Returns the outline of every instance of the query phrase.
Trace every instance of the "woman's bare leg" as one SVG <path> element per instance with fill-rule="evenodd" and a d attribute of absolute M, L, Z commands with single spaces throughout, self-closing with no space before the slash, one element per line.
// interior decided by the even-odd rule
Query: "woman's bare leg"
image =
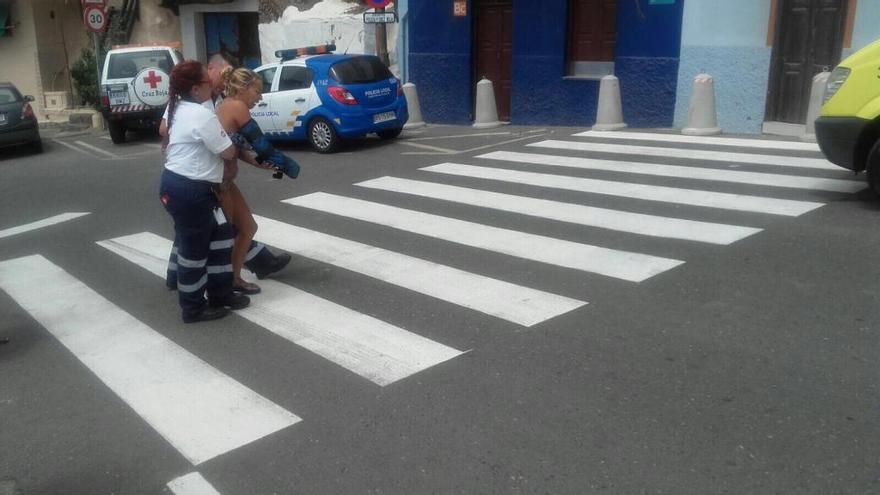
<path fill-rule="evenodd" d="M 252 240 L 257 230 L 257 226 L 250 209 L 237 185 L 233 182 L 226 191 L 220 195 L 221 204 L 228 219 L 235 227 L 237 231 L 232 253 L 232 258 L 234 281 L 235 286 L 255 286 L 244 281 L 241 277 L 241 271 Z"/>

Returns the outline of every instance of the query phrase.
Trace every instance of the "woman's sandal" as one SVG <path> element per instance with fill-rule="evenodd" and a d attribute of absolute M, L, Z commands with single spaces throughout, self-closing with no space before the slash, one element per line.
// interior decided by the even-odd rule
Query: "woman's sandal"
<path fill-rule="evenodd" d="M 241 294 L 248 295 L 253 295 L 261 293 L 261 289 L 258 285 L 241 280 L 236 280 L 233 285 L 233 290 Z"/>

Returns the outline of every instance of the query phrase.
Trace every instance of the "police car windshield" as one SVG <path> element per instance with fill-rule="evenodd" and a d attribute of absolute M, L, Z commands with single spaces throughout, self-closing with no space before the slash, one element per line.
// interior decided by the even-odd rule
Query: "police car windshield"
<path fill-rule="evenodd" d="M 339 83 L 344 84 L 352 84 L 371 83 L 394 77 L 385 65 L 376 57 L 357 57 L 334 64 L 329 71 L 330 76 Z"/>
<path fill-rule="evenodd" d="M 156 50 L 154 51 L 143 51 L 111 54 L 109 63 L 108 74 L 109 79 L 131 78 L 137 75 L 137 73 L 146 68 L 158 68 L 169 74 L 174 63 L 168 50 Z"/>

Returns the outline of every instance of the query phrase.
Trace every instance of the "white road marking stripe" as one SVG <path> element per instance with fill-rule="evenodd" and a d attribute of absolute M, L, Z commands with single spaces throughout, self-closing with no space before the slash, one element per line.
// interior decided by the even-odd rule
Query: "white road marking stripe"
<path fill-rule="evenodd" d="M 552 140 L 540 141 L 526 146 L 556 149 L 605 153 L 636 155 L 648 157 L 683 158 L 687 159 L 728 162 L 739 164 L 766 165 L 773 166 L 807 168 L 824 169 L 840 171 L 844 170 L 824 159 L 742 153 L 655 147 L 583 142 L 575 142 Z"/>
<path fill-rule="evenodd" d="M 480 224 L 326 193 L 314 193 L 286 200 L 285 203 L 340 215 L 397 229 L 508 255 L 599 274 L 635 282 L 640 282 L 684 263 L 683 261 L 605 248 Z"/>
<path fill-rule="evenodd" d="M 427 167 L 419 169 L 436 173 L 523 184 L 533 186 L 662 202 L 713 208 L 787 216 L 798 216 L 823 206 L 823 203 L 799 201 L 752 196 L 631 183 L 600 180 L 486 167 L 482 167 L 452 163 L 445 163 Z"/>
<path fill-rule="evenodd" d="M 175 495 L 222 495 L 197 471 L 175 479 L 167 484 L 168 489 Z"/>
<path fill-rule="evenodd" d="M 668 177 L 788 188 L 850 193 L 858 192 L 867 186 L 863 181 L 858 181 L 739 171 L 633 162 L 529 153 L 500 151 L 478 156 L 479 158 L 590 170 L 597 170 Z"/>
<path fill-rule="evenodd" d="M 723 245 L 727 245 L 761 231 L 762 229 L 657 216 L 580 205 L 446 185 L 391 177 L 383 177 L 355 184 L 364 187 L 385 190 L 522 214 L 541 218 L 650 236 L 688 240 Z"/>
<path fill-rule="evenodd" d="M 528 327 L 584 306 L 586 302 L 521 286 L 372 246 L 305 229 L 254 214 L 259 227 L 256 237 L 259 241 L 302 256 L 333 265 L 426 295 Z"/>
<path fill-rule="evenodd" d="M 98 158 L 96 155 L 64 141 L 57 139 L 53 139 L 53 142 L 60 144 L 68 148 L 77 152 L 85 155 L 91 158 Z"/>
<path fill-rule="evenodd" d="M 75 143 L 86 148 L 98 153 L 102 154 L 111 158 L 119 158 L 119 156 L 113 153 L 104 150 L 95 146 L 89 144 L 82 141 L 77 140 Z"/>
<path fill-rule="evenodd" d="M 0 238 L 4 238 L 39 229 L 61 223 L 81 217 L 90 214 L 90 212 L 67 212 L 62 214 L 57 215 L 44 219 L 26 224 L 1 230 L 0 231 Z"/>
<path fill-rule="evenodd" d="M 214 368 L 130 315 L 42 256 L 34 255 L 0 263 L 0 287 L 52 334 L 104 383 L 185 457 L 194 464 L 198 464 L 301 421 L 299 417 L 285 410 Z"/>
<path fill-rule="evenodd" d="M 262 280 L 263 291 L 247 308 L 237 311 L 238 315 L 379 385 L 384 386 L 461 355 L 461 351 L 449 347 L 276 281 Z M 165 278 L 164 264 L 172 245 L 171 241 L 147 232 L 99 242 L 98 244 L 160 277 Z"/>
<path fill-rule="evenodd" d="M 617 140 L 632 140 L 668 143 L 681 143 L 752 148 L 759 149 L 790 150 L 795 151 L 820 151 L 819 146 L 815 143 L 775 140 L 756 139 L 710 136 L 694 136 L 678 134 L 634 132 L 623 132 L 619 131 L 611 132 L 588 131 L 575 134 L 572 136 Z"/>

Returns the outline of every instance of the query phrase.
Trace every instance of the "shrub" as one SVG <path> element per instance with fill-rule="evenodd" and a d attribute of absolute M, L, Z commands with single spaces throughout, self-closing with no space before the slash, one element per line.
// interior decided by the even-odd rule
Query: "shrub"
<path fill-rule="evenodd" d="M 78 105 L 85 105 L 90 106 L 96 109 L 100 108 L 100 96 L 95 61 L 95 55 L 92 49 L 88 48 L 84 48 L 79 59 L 74 64 L 71 70 L 71 77 L 73 78 L 77 101 Z"/>

